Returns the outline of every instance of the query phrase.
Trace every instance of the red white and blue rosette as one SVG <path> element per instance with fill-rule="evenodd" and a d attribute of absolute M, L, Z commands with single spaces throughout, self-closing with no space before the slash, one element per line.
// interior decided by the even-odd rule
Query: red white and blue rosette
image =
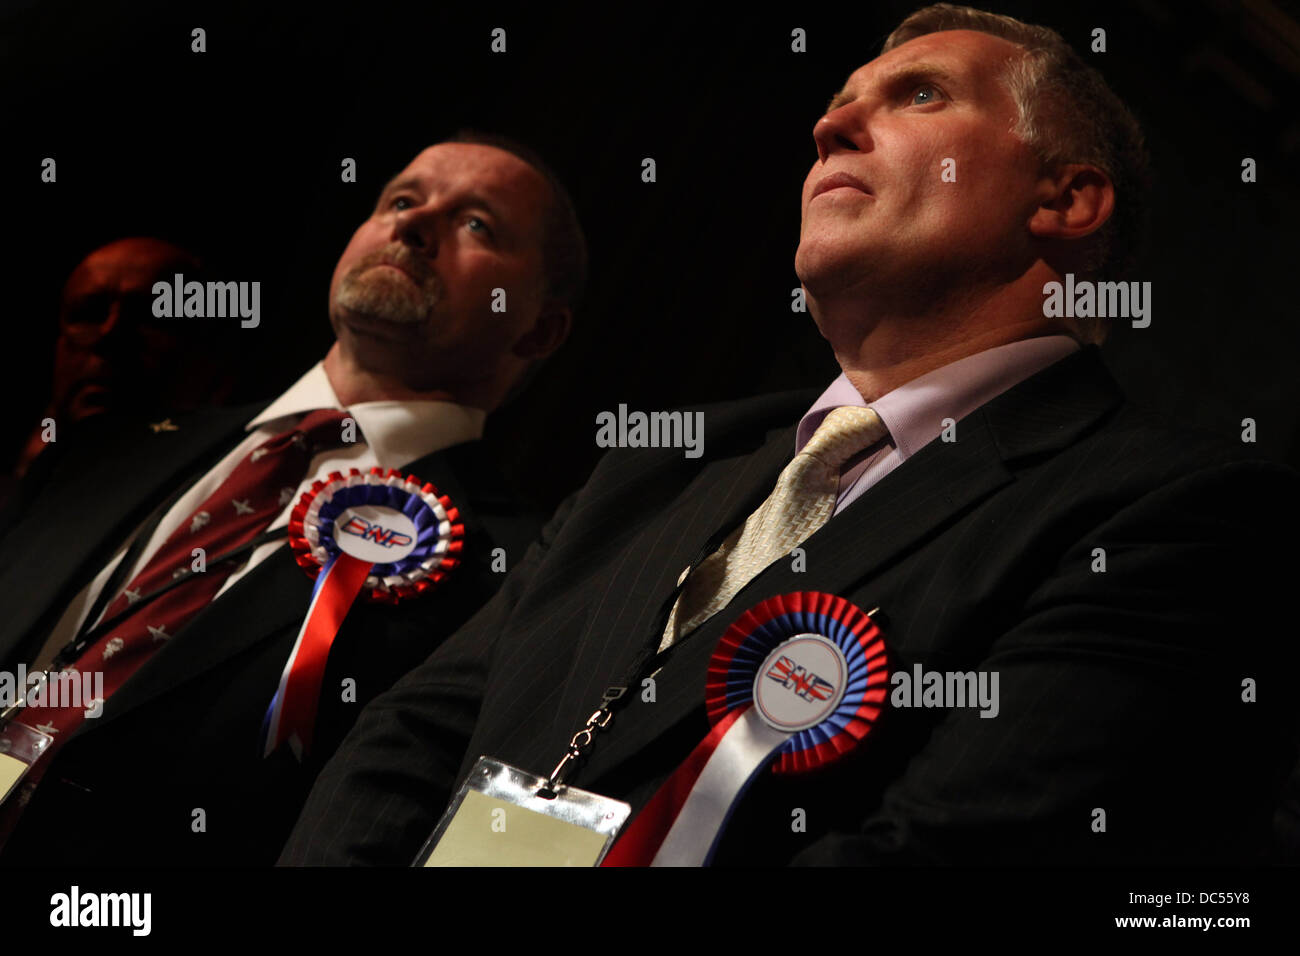
<path fill-rule="evenodd" d="M 290 545 L 297 563 L 316 579 L 308 610 L 264 722 L 265 753 L 269 755 L 286 740 L 299 757 L 309 749 L 324 670 L 332 642 L 357 596 L 364 592 L 368 600 L 393 603 L 419 595 L 437 584 L 459 562 L 465 532 L 456 507 L 431 484 L 397 471 L 375 467 L 367 471 L 332 472 L 323 480 L 315 481 L 293 508 L 288 527 Z"/>
<path fill-rule="evenodd" d="M 782 774 L 805 773 L 845 757 L 868 735 L 883 706 L 888 691 L 888 660 L 882 631 L 866 612 L 839 596 L 821 592 L 796 592 L 769 598 L 742 614 L 720 639 L 709 665 L 705 697 L 712 730 L 658 791 L 606 855 L 602 866 L 696 866 L 708 863 L 734 809 L 754 779 L 765 767 Z"/>

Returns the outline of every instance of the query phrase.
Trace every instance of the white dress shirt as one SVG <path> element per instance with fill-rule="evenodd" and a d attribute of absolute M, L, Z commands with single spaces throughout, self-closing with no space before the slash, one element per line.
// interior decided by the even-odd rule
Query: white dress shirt
<path fill-rule="evenodd" d="M 445 401 L 375 401 L 354 404 L 343 409 L 320 361 L 269 406 L 244 426 L 249 435 L 177 500 L 160 521 L 125 582 L 133 580 L 177 527 L 199 507 L 255 448 L 292 427 L 305 414 L 320 407 L 346 410 L 357 423 L 357 441 L 324 451 L 313 458 L 306 477 L 267 531 L 286 526 L 295 502 L 314 480 L 331 472 L 355 468 L 365 471 L 372 467 L 399 468 L 433 452 L 483 436 L 486 411 Z M 139 527 L 91 582 L 70 603 L 32 666 L 36 668 L 47 667 L 59 650 L 74 638 L 98 595 L 140 531 Z M 226 579 L 215 600 L 287 541 L 282 539 L 268 542 L 255 549 L 246 562 Z"/>

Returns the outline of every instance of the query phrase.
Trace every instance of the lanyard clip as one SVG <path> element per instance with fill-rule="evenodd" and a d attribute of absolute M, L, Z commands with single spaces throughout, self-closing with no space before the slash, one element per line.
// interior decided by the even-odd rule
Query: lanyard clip
<path fill-rule="evenodd" d="M 592 747 L 597 732 L 606 729 L 610 724 L 614 716 L 610 706 L 625 695 L 627 688 L 623 686 L 612 686 L 607 688 L 602 696 L 601 707 L 591 714 L 584 725 L 571 739 L 565 753 L 553 770 L 544 785 L 536 793 L 543 799 L 554 799 L 565 786 L 564 782 L 575 769 L 579 761 Z"/>

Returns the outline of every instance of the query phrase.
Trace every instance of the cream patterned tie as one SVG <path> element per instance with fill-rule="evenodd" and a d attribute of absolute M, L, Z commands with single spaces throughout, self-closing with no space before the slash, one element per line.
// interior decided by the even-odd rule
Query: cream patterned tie
<path fill-rule="evenodd" d="M 661 651 L 709 619 L 728 604 L 745 585 L 772 563 L 806 540 L 832 516 L 837 501 L 840 473 L 847 460 L 885 437 L 888 429 L 874 410 L 857 406 L 837 407 L 827 415 L 805 447 L 782 471 L 771 494 L 748 519 L 693 571 L 671 613 L 660 646 Z"/>

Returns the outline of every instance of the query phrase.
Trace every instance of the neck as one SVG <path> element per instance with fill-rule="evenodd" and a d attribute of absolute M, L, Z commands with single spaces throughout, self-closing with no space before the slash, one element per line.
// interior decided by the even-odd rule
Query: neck
<path fill-rule="evenodd" d="M 365 402 L 385 400 L 408 401 L 458 401 L 457 396 L 447 389 L 416 390 L 408 387 L 396 378 L 363 368 L 335 342 L 323 360 L 324 371 L 341 405 L 345 407 Z"/>
<path fill-rule="evenodd" d="M 1032 270 L 1017 281 L 984 294 L 951 297 L 949 302 L 920 311 L 862 302 L 818 303 L 818 323 L 830 342 L 843 372 L 868 403 L 913 379 L 965 357 L 998 346 L 1045 335 L 1073 334 L 1059 319 L 1043 317 L 1041 288 L 1048 279 Z"/>

